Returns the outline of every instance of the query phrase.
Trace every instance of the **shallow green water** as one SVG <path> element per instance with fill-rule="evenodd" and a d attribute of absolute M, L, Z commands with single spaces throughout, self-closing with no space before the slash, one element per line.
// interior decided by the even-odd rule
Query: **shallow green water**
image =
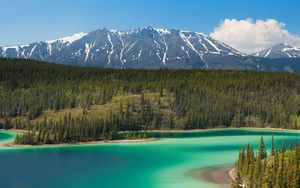
<path fill-rule="evenodd" d="M 34 188 L 82 188 L 107 187 L 112 188 L 116 187 L 135 188 L 168 188 L 187 187 L 191 188 L 198 187 L 222 187 L 222 186 L 196 180 L 186 175 L 186 173 L 194 169 L 233 164 L 236 159 L 238 151 L 241 147 L 251 143 L 257 146 L 261 135 L 263 135 L 267 146 L 270 147 L 271 136 L 273 132 L 278 145 L 284 138 L 287 144 L 300 141 L 300 134 L 291 132 L 280 132 L 245 130 L 233 130 L 221 130 L 197 132 L 165 134 L 160 134 L 155 136 L 166 137 L 158 141 L 146 143 L 140 143 L 108 144 L 84 146 L 53 147 L 43 148 L 15 149 L 1 147 L 0 152 L 0 187 L 10 188 L 11 187 Z M 0 132 L 0 140 L 4 140 L 11 139 L 13 135 Z"/>
<path fill-rule="evenodd" d="M 6 144 L 10 142 L 15 138 L 15 134 L 11 132 L 5 132 L 4 134 L 4 132 L 0 130 L 0 147 L 2 147 Z"/>

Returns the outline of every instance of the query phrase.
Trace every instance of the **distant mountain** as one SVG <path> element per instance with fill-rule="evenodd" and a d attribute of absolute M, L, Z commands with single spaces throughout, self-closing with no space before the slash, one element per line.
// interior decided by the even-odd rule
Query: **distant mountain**
<path fill-rule="evenodd" d="M 290 45 L 281 43 L 283 44 L 278 44 L 268 49 L 262 51 L 255 54 L 254 55 L 255 57 L 270 58 L 274 58 L 272 59 L 279 58 L 300 58 L 300 48 L 290 46 Z"/>
<path fill-rule="evenodd" d="M 214 63 L 221 57 L 229 60 L 245 56 L 245 55 L 223 43 L 215 40 L 210 37 L 200 33 L 176 30 L 174 29 L 155 29 L 151 27 L 143 28 L 126 31 L 118 31 L 106 29 L 102 29 L 87 33 L 80 33 L 73 36 L 51 41 L 46 41 L 38 42 L 27 45 L 4 47 L 0 48 L 0 53 L 1 57 L 20 58 L 42 60 L 57 63 L 85 66 L 106 67 L 150 68 L 167 67 L 197 67 L 210 68 L 214 66 L 219 66 Z"/>
<path fill-rule="evenodd" d="M 263 52 L 256 54 L 258 57 L 248 56 L 238 51 L 223 43 L 201 33 L 177 30 L 175 29 L 155 29 L 151 27 L 147 27 L 126 31 L 120 31 L 105 29 L 96 30 L 89 33 L 79 33 L 72 36 L 50 41 L 43 41 L 25 45 L 5 47 L 0 47 L 0 57 L 15 58 L 21 58 L 38 60 L 61 64 L 80 66 L 117 68 L 144 68 L 148 69 L 159 68 L 194 68 L 217 69 L 239 69 L 273 71 L 286 71 L 291 72 L 300 71 L 298 64 L 300 64 L 300 60 L 298 59 L 275 61 L 260 57 L 267 57 L 275 53 L 275 49 L 279 49 L 280 45 L 264 54 Z M 286 46 L 281 48 L 281 52 L 288 54 L 292 57 L 296 57 L 298 49 Z"/>

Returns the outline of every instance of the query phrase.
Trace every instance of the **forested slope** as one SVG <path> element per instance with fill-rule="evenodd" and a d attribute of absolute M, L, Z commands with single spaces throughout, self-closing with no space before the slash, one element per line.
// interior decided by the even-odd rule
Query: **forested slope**
<path fill-rule="evenodd" d="M 118 131 L 130 131 L 166 129 L 202 129 L 220 127 L 269 127 L 297 129 L 300 122 L 299 116 L 300 112 L 300 75 L 296 74 L 221 70 L 133 70 L 111 69 L 83 68 L 51 64 L 27 60 L 0 59 L 0 128 L 11 128 L 32 130 L 32 135 L 25 135 L 27 143 L 54 143 L 114 139 L 118 138 Z"/>

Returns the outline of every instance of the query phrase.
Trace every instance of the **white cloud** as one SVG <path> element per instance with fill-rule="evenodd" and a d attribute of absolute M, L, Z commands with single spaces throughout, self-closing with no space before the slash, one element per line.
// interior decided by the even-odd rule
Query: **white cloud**
<path fill-rule="evenodd" d="M 270 47 L 276 44 L 281 43 L 286 43 L 295 46 L 300 47 L 300 37 L 292 34 L 288 32 L 285 28 L 285 23 L 281 23 L 274 19 L 260 20 L 255 21 L 249 18 L 244 20 L 226 19 L 217 27 L 213 30 L 215 31 L 210 34 L 210 36 L 227 44 L 245 53 L 251 54 L 262 50 Z"/>

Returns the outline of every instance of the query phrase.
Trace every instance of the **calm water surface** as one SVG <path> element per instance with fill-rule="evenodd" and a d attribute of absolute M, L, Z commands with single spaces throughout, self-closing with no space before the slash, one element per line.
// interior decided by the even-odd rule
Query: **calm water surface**
<path fill-rule="evenodd" d="M 292 143 L 300 142 L 300 133 L 272 131 L 252 130 L 243 130 L 231 129 L 229 130 L 219 130 L 195 132 L 166 134 L 161 133 L 155 135 L 162 138 L 158 141 L 145 143 L 138 143 L 108 144 L 84 146 L 48 147 L 39 147 L 23 149 L 7 148 L 3 144 L 13 139 L 14 135 L 2 132 L 0 132 L 0 187 L 7 188 L 100 188 L 104 187 L 115 188 L 174 188 L 225 187 L 203 181 L 196 180 L 186 175 L 186 173 L 194 169 L 228 165 L 233 164 L 237 156 L 238 150 L 249 143 L 253 144 L 257 147 L 260 136 L 264 136 L 268 148 L 270 148 L 271 138 L 271 134 L 275 135 L 276 143 L 281 144 L 284 139 L 287 144 Z"/>

